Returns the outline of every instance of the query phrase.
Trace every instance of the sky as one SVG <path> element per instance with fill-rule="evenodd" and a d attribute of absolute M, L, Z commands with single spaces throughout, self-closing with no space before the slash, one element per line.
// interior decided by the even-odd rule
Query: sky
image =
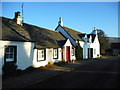
<path fill-rule="evenodd" d="M 57 27 L 59 19 L 59 17 L 62 17 L 63 21 L 63 25 L 65 26 L 81 32 L 84 33 L 91 33 L 94 27 L 95 27 L 104 31 L 107 36 L 112 37 L 118 37 L 118 2 L 24 2 L 23 11 L 24 21 L 24 23 L 26 23 L 53 30 Z M 23 3 L 23 2 L 2 2 L 2 15 L 3 17 L 12 18 L 10 19 L 14 18 L 14 13 L 17 11 L 23 12 L 21 7 Z M 22 13 L 20 14 L 22 15 Z M 22 18 L 22 16 L 20 17 Z"/>

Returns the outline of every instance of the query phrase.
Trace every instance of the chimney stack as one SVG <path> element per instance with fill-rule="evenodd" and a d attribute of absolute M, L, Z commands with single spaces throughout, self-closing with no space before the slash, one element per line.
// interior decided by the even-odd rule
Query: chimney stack
<path fill-rule="evenodd" d="M 97 35 L 97 30 L 95 26 L 94 29 L 92 33 L 96 35 Z"/>
<path fill-rule="evenodd" d="M 94 27 L 94 30 L 96 30 L 96 27 Z"/>
<path fill-rule="evenodd" d="M 22 26 L 22 19 L 20 17 L 20 12 L 18 10 L 16 13 L 15 11 L 15 15 L 14 19 L 17 24 Z"/>
<path fill-rule="evenodd" d="M 58 24 L 59 25 L 63 26 L 62 16 L 61 18 L 60 16 Z"/>

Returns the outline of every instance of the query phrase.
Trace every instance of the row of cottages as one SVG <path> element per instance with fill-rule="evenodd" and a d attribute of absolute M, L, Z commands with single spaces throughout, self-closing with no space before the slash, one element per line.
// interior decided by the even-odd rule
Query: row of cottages
<path fill-rule="evenodd" d="M 94 31 L 90 34 L 84 34 L 75 30 L 63 26 L 62 18 L 59 19 L 58 25 L 55 30 L 55 31 L 44 28 L 43 28 L 25 23 L 22 23 L 22 19 L 20 17 L 20 12 L 16 12 L 15 14 L 15 18 L 13 19 L 6 18 L 4 17 L 0 17 L 0 18 L 2 21 L 2 38 L 0 38 L 0 63 L 1 69 L 0 74 L 2 74 L 2 69 L 5 64 L 9 64 L 14 63 L 16 66 L 17 64 L 17 69 L 25 70 L 27 68 L 31 66 L 37 68 L 41 66 L 45 66 L 50 63 L 56 63 L 60 61 L 64 61 L 67 62 L 71 61 L 76 60 L 75 53 L 75 49 L 77 41 L 78 38 L 80 40 L 80 44 L 83 49 L 83 59 L 93 58 L 97 58 L 100 54 L 100 47 L 97 34 L 97 30 L 92 30 Z"/>
<path fill-rule="evenodd" d="M 100 57 L 100 44 L 98 38 L 98 34 L 95 26 L 94 29 L 90 34 L 82 33 L 67 27 L 63 26 L 63 22 L 61 17 L 60 17 L 57 28 L 54 30 L 60 32 L 64 37 L 68 38 L 73 46 L 76 47 L 78 40 L 79 40 L 80 45 L 83 49 L 83 59 L 95 58 Z M 75 49 L 74 47 L 73 49 Z"/>

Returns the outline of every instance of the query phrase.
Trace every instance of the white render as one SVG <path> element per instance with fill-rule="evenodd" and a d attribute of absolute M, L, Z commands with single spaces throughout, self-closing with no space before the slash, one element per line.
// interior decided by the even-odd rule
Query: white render
<path fill-rule="evenodd" d="M 41 61 L 37 61 L 38 57 L 37 59 L 37 50 L 39 49 L 34 49 L 34 52 L 33 57 L 34 55 L 33 60 L 33 65 L 32 66 L 36 68 L 40 67 L 41 66 L 46 66 L 48 64 L 48 60 L 46 60 L 46 59 Z"/>
<path fill-rule="evenodd" d="M 4 55 L 5 51 L 4 53 L 5 45 L 12 46 L 17 46 L 17 59 L 16 66 L 17 64 L 17 69 L 19 69 L 23 70 L 31 66 L 32 66 L 33 53 L 34 43 L 30 42 L 24 42 L 10 41 L 0 41 L 0 65 L 1 63 L 0 67 L 1 65 L 0 70 L 2 70 L 2 66 L 4 65 Z M 0 72 L 1 75 L 3 73 L 1 72 Z"/>
<path fill-rule="evenodd" d="M 90 44 L 90 48 L 93 48 L 93 58 L 96 58 L 100 56 L 100 44 L 98 39 L 98 35 L 96 35 L 96 37 L 93 43 Z"/>
<path fill-rule="evenodd" d="M 37 61 L 37 50 L 40 50 L 38 49 L 34 49 L 34 53 L 33 57 L 34 55 L 33 62 L 33 67 L 38 68 L 39 67 L 48 65 L 48 63 L 57 63 L 62 60 L 62 56 L 61 51 L 62 49 L 61 48 L 57 48 L 58 50 L 58 58 L 56 59 L 53 58 L 53 49 L 55 48 L 45 48 L 46 54 L 46 56 L 45 60 Z"/>

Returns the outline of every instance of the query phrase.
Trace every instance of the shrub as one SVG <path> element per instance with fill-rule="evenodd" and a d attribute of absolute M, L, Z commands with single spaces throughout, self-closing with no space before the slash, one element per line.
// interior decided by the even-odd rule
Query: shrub
<path fill-rule="evenodd" d="M 79 40 L 77 40 L 77 43 L 75 51 L 76 59 L 78 60 L 83 58 L 83 50 L 81 46 L 80 45 Z"/>
<path fill-rule="evenodd" d="M 14 73 L 16 71 L 17 67 L 15 64 L 16 63 L 5 63 L 2 69 L 3 70 L 3 74 L 7 74 Z"/>

